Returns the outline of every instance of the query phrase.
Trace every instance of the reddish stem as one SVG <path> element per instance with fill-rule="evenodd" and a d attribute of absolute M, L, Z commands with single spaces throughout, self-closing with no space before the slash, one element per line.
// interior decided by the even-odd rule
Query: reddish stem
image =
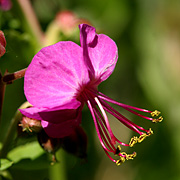
<path fill-rule="evenodd" d="M 13 81 L 21 78 L 24 77 L 25 73 L 27 68 L 23 69 L 19 71 L 12 73 L 6 73 L 2 78 L 2 82 L 5 84 L 11 84 Z"/>
<path fill-rule="evenodd" d="M 2 109 L 4 98 L 5 92 L 6 84 L 3 83 L 3 77 L 0 71 L 0 124 L 1 122 Z M 6 75 L 7 71 L 6 71 L 4 75 Z"/>

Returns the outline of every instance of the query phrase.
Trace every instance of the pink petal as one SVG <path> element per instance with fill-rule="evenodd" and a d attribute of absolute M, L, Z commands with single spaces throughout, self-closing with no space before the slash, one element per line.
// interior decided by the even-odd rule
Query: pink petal
<path fill-rule="evenodd" d="M 57 138 L 62 138 L 71 134 L 78 125 L 79 127 L 79 125 L 81 121 L 81 112 L 80 110 L 76 118 L 75 119 L 71 119 L 63 122 L 61 122 L 58 124 L 48 123 L 50 122 L 45 121 L 41 121 L 41 123 L 45 131 L 50 137 Z"/>
<path fill-rule="evenodd" d="M 91 44 L 95 39 L 96 34 L 97 36 L 96 32 L 96 29 L 93 27 L 86 24 L 81 24 L 79 25 L 80 33 L 80 39 L 81 47 L 85 46 L 86 45 Z"/>
<path fill-rule="evenodd" d="M 99 81 L 103 81 L 105 80 L 111 75 L 115 67 L 118 57 L 118 52 L 117 47 L 114 41 L 107 36 L 103 34 L 99 34 L 101 35 L 98 35 L 97 44 L 94 46 L 89 46 L 88 49 L 89 58 L 91 59 L 92 64 L 94 68 L 95 74 L 95 78 L 97 78 L 101 80 Z"/>
<path fill-rule="evenodd" d="M 19 109 L 19 110 L 23 115 L 28 117 L 31 118 L 39 120 L 49 121 L 51 123 L 58 123 L 74 119 L 76 118 L 79 111 L 79 108 L 81 104 L 79 101 L 74 100 L 70 101 L 70 102 L 59 107 L 49 108 L 42 108 L 32 107 L 24 109 Z"/>
<path fill-rule="evenodd" d="M 101 82 L 105 80 L 110 76 L 114 69 L 117 61 L 118 56 L 118 52 L 117 47 L 114 41 L 106 35 L 102 34 L 97 35 L 95 32 L 95 28 L 85 24 L 81 24 L 80 26 L 79 24 L 80 32 L 80 39 L 81 45 L 83 48 L 83 52 L 84 60 L 89 68 L 90 72 L 91 70 L 91 75 L 95 77 L 94 78 L 99 80 L 99 82 Z"/>
<path fill-rule="evenodd" d="M 85 83 L 89 81 L 89 79 L 86 66 L 84 65 L 82 53 L 82 48 L 76 44 L 72 42 L 68 41 L 63 41 L 65 42 L 60 42 L 50 46 L 44 48 L 39 51 L 34 57 L 26 72 L 25 77 L 24 87 L 25 93 L 27 99 L 33 106 L 40 107 L 56 107 L 68 102 L 73 99 L 79 87 L 79 84 Z"/>

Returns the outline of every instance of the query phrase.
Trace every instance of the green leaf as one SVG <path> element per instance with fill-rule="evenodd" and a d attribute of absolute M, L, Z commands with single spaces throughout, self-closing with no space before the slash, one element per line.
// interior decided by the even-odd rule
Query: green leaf
<path fill-rule="evenodd" d="M 12 166 L 13 162 L 8 160 L 9 159 L 0 159 L 0 171 L 2 171 Z"/>
<path fill-rule="evenodd" d="M 15 148 L 9 152 L 7 157 L 15 163 L 16 163 L 23 159 L 29 159 L 33 160 L 37 158 L 43 154 L 44 152 L 42 148 L 40 146 L 37 141 L 29 143 L 28 143 L 24 145 L 19 146 Z"/>
<path fill-rule="evenodd" d="M 23 159 L 17 163 L 12 166 L 13 169 L 28 170 L 33 170 L 31 171 L 36 170 L 34 171 L 40 170 L 47 169 L 51 166 L 51 162 L 47 155 L 47 154 L 44 153 L 44 154 L 34 160 L 28 159 Z"/>

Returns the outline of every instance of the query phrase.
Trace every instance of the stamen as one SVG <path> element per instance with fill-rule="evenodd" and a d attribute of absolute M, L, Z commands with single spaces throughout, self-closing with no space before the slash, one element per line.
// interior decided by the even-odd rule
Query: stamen
<path fill-rule="evenodd" d="M 154 117 L 155 116 L 159 116 L 159 114 L 162 113 L 156 110 L 152 112 L 151 111 L 151 116 Z"/>
<path fill-rule="evenodd" d="M 155 123 L 162 122 L 163 121 L 163 117 L 161 116 L 157 119 L 153 119 L 152 122 Z"/>
<path fill-rule="evenodd" d="M 100 142 L 105 152 L 109 158 L 119 166 L 120 165 L 126 161 L 124 160 L 132 160 L 137 155 L 136 152 L 131 153 L 133 154 L 128 154 L 124 152 L 121 152 L 121 145 L 133 147 L 136 143 L 140 143 L 147 137 L 148 137 L 154 133 L 150 127 L 149 130 L 147 130 L 140 126 L 135 124 L 109 105 L 109 103 L 111 103 L 115 104 L 136 115 L 145 119 L 150 120 L 155 123 L 163 121 L 163 117 L 161 116 L 157 118 L 152 118 L 159 116 L 160 112 L 156 110 L 155 111 L 151 111 L 144 109 L 134 107 L 117 102 L 103 94 L 93 89 L 87 89 L 85 96 L 85 99 L 88 106 L 92 114 L 96 129 Z M 106 113 L 110 114 L 116 118 L 122 123 L 129 128 L 135 132 L 139 134 L 139 137 L 135 136 L 133 136 L 130 140 L 129 144 L 127 144 L 123 143 L 116 138 L 113 133 L 110 126 L 108 118 Z M 135 111 L 140 111 L 142 112 L 149 113 L 152 117 L 145 116 Z M 110 155 L 110 153 L 114 153 L 115 156 L 119 156 L 119 160 L 117 160 L 113 159 Z M 115 146 L 116 143 L 121 144 L 116 147 Z"/>
<path fill-rule="evenodd" d="M 100 94 L 98 97 L 101 99 L 103 99 L 109 102 L 117 105 L 123 108 L 125 107 L 126 108 L 132 109 L 143 112 L 151 113 L 153 111 L 151 111 L 144 109 L 135 107 L 121 103 L 118 102 L 112 99 L 100 92 L 95 92 Z"/>
<path fill-rule="evenodd" d="M 124 152 L 123 151 L 120 155 L 120 159 L 116 161 L 116 165 L 118 166 L 125 162 L 125 160 L 132 160 L 136 157 L 137 153 L 135 152 L 131 153 L 133 154 L 128 154 Z"/>
<path fill-rule="evenodd" d="M 115 148 L 111 141 L 111 140 L 105 128 L 100 120 L 97 122 L 99 122 L 98 125 L 99 131 L 102 139 L 106 145 L 109 149 L 106 148 L 105 150 L 109 152 L 114 152 L 115 150 Z M 97 117 L 99 120 L 98 114 Z M 97 113 L 96 110 L 95 113 Z"/>
<path fill-rule="evenodd" d="M 151 128 L 150 127 L 147 133 L 147 136 L 149 136 L 153 134 L 153 132 Z"/>
<path fill-rule="evenodd" d="M 115 140 L 114 136 L 110 127 L 109 123 L 108 118 L 100 102 L 96 96 L 94 99 L 96 102 L 101 111 L 105 121 L 106 125 L 107 128 L 110 135 L 112 141 L 115 141 L 113 143 L 115 144 L 116 143 Z"/>
<path fill-rule="evenodd" d="M 94 121 L 95 126 L 97 133 L 98 136 L 101 144 L 103 148 L 103 149 L 107 150 L 107 149 L 102 140 L 99 130 L 95 115 L 91 104 L 89 100 L 87 100 L 87 105 L 91 113 L 92 117 Z"/>
<path fill-rule="evenodd" d="M 153 132 L 149 132 L 148 134 L 144 133 L 139 136 L 139 138 L 136 136 L 132 137 L 129 143 L 129 146 L 132 147 L 138 142 L 139 143 L 140 143 L 147 137 L 151 135 L 152 134 L 149 134 Z M 152 130 L 151 129 L 151 131 L 152 131 Z"/>
<path fill-rule="evenodd" d="M 98 97 L 101 99 L 117 105 L 136 115 L 148 120 L 152 120 L 152 122 L 160 122 L 164 119 L 161 117 L 157 118 L 159 119 L 154 119 L 140 114 L 132 110 L 132 109 L 143 112 L 150 113 L 152 117 L 156 116 L 160 116 L 159 115 L 161 112 L 157 110 L 153 111 L 150 111 L 148 110 L 135 107 L 121 103 L 117 102 L 114 100 L 105 95 L 100 92 L 96 92 L 100 94 Z"/>
<path fill-rule="evenodd" d="M 131 154 L 127 154 L 126 159 L 128 160 L 132 160 L 138 155 L 136 154 L 138 153 L 134 152 Z"/>
<path fill-rule="evenodd" d="M 141 143 L 147 136 L 148 135 L 144 133 L 141 135 L 140 136 L 138 139 L 138 143 Z"/>
<path fill-rule="evenodd" d="M 125 160 L 126 160 L 124 156 L 120 156 L 120 159 L 116 161 L 116 165 L 118 166 L 125 162 Z"/>
<path fill-rule="evenodd" d="M 108 131 L 105 121 L 102 116 L 101 114 L 96 107 L 97 106 L 94 106 L 95 112 L 96 115 L 98 119 L 99 125 L 102 129 L 102 130 L 99 128 L 101 130 L 101 134 L 103 137 L 103 138 L 109 148 L 111 146 L 110 150 L 111 148 L 114 152 L 115 150 L 115 149 L 114 145 L 111 140 L 111 138 L 108 132 L 106 131 Z M 103 135 L 104 132 L 105 138 Z M 114 137 L 115 139 L 117 138 L 115 137 Z"/>
<path fill-rule="evenodd" d="M 142 127 L 137 126 L 135 123 L 133 123 L 117 111 L 113 108 L 107 103 L 101 100 L 101 102 L 103 105 L 105 110 L 109 113 L 115 117 L 122 123 L 129 128 L 135 132 L 139 133 L 140 135 L 141 133 L 137 128 L 141 129 Z"/>
<path fill-rule="evenodd" d="M 129 146 L 132 147 L 138 142 L 138 138 L 139 137 L 136 136 L 132 137 L 129 143 Z"/>

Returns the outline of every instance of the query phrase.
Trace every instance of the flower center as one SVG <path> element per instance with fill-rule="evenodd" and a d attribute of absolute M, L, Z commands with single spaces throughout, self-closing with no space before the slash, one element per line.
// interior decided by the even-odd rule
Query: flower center
<path fill-rule="evenodd" d="M 98 84 L 94 83 L 91 82 L 87 84 L 80 85 L 80 88 L 78 89 L 76 94 L 75 97 L 77 100 L 83 103 L 86 103 L 88 99 L 91 100 L 95 98 L 96 97 L 97 85 Z"/>

